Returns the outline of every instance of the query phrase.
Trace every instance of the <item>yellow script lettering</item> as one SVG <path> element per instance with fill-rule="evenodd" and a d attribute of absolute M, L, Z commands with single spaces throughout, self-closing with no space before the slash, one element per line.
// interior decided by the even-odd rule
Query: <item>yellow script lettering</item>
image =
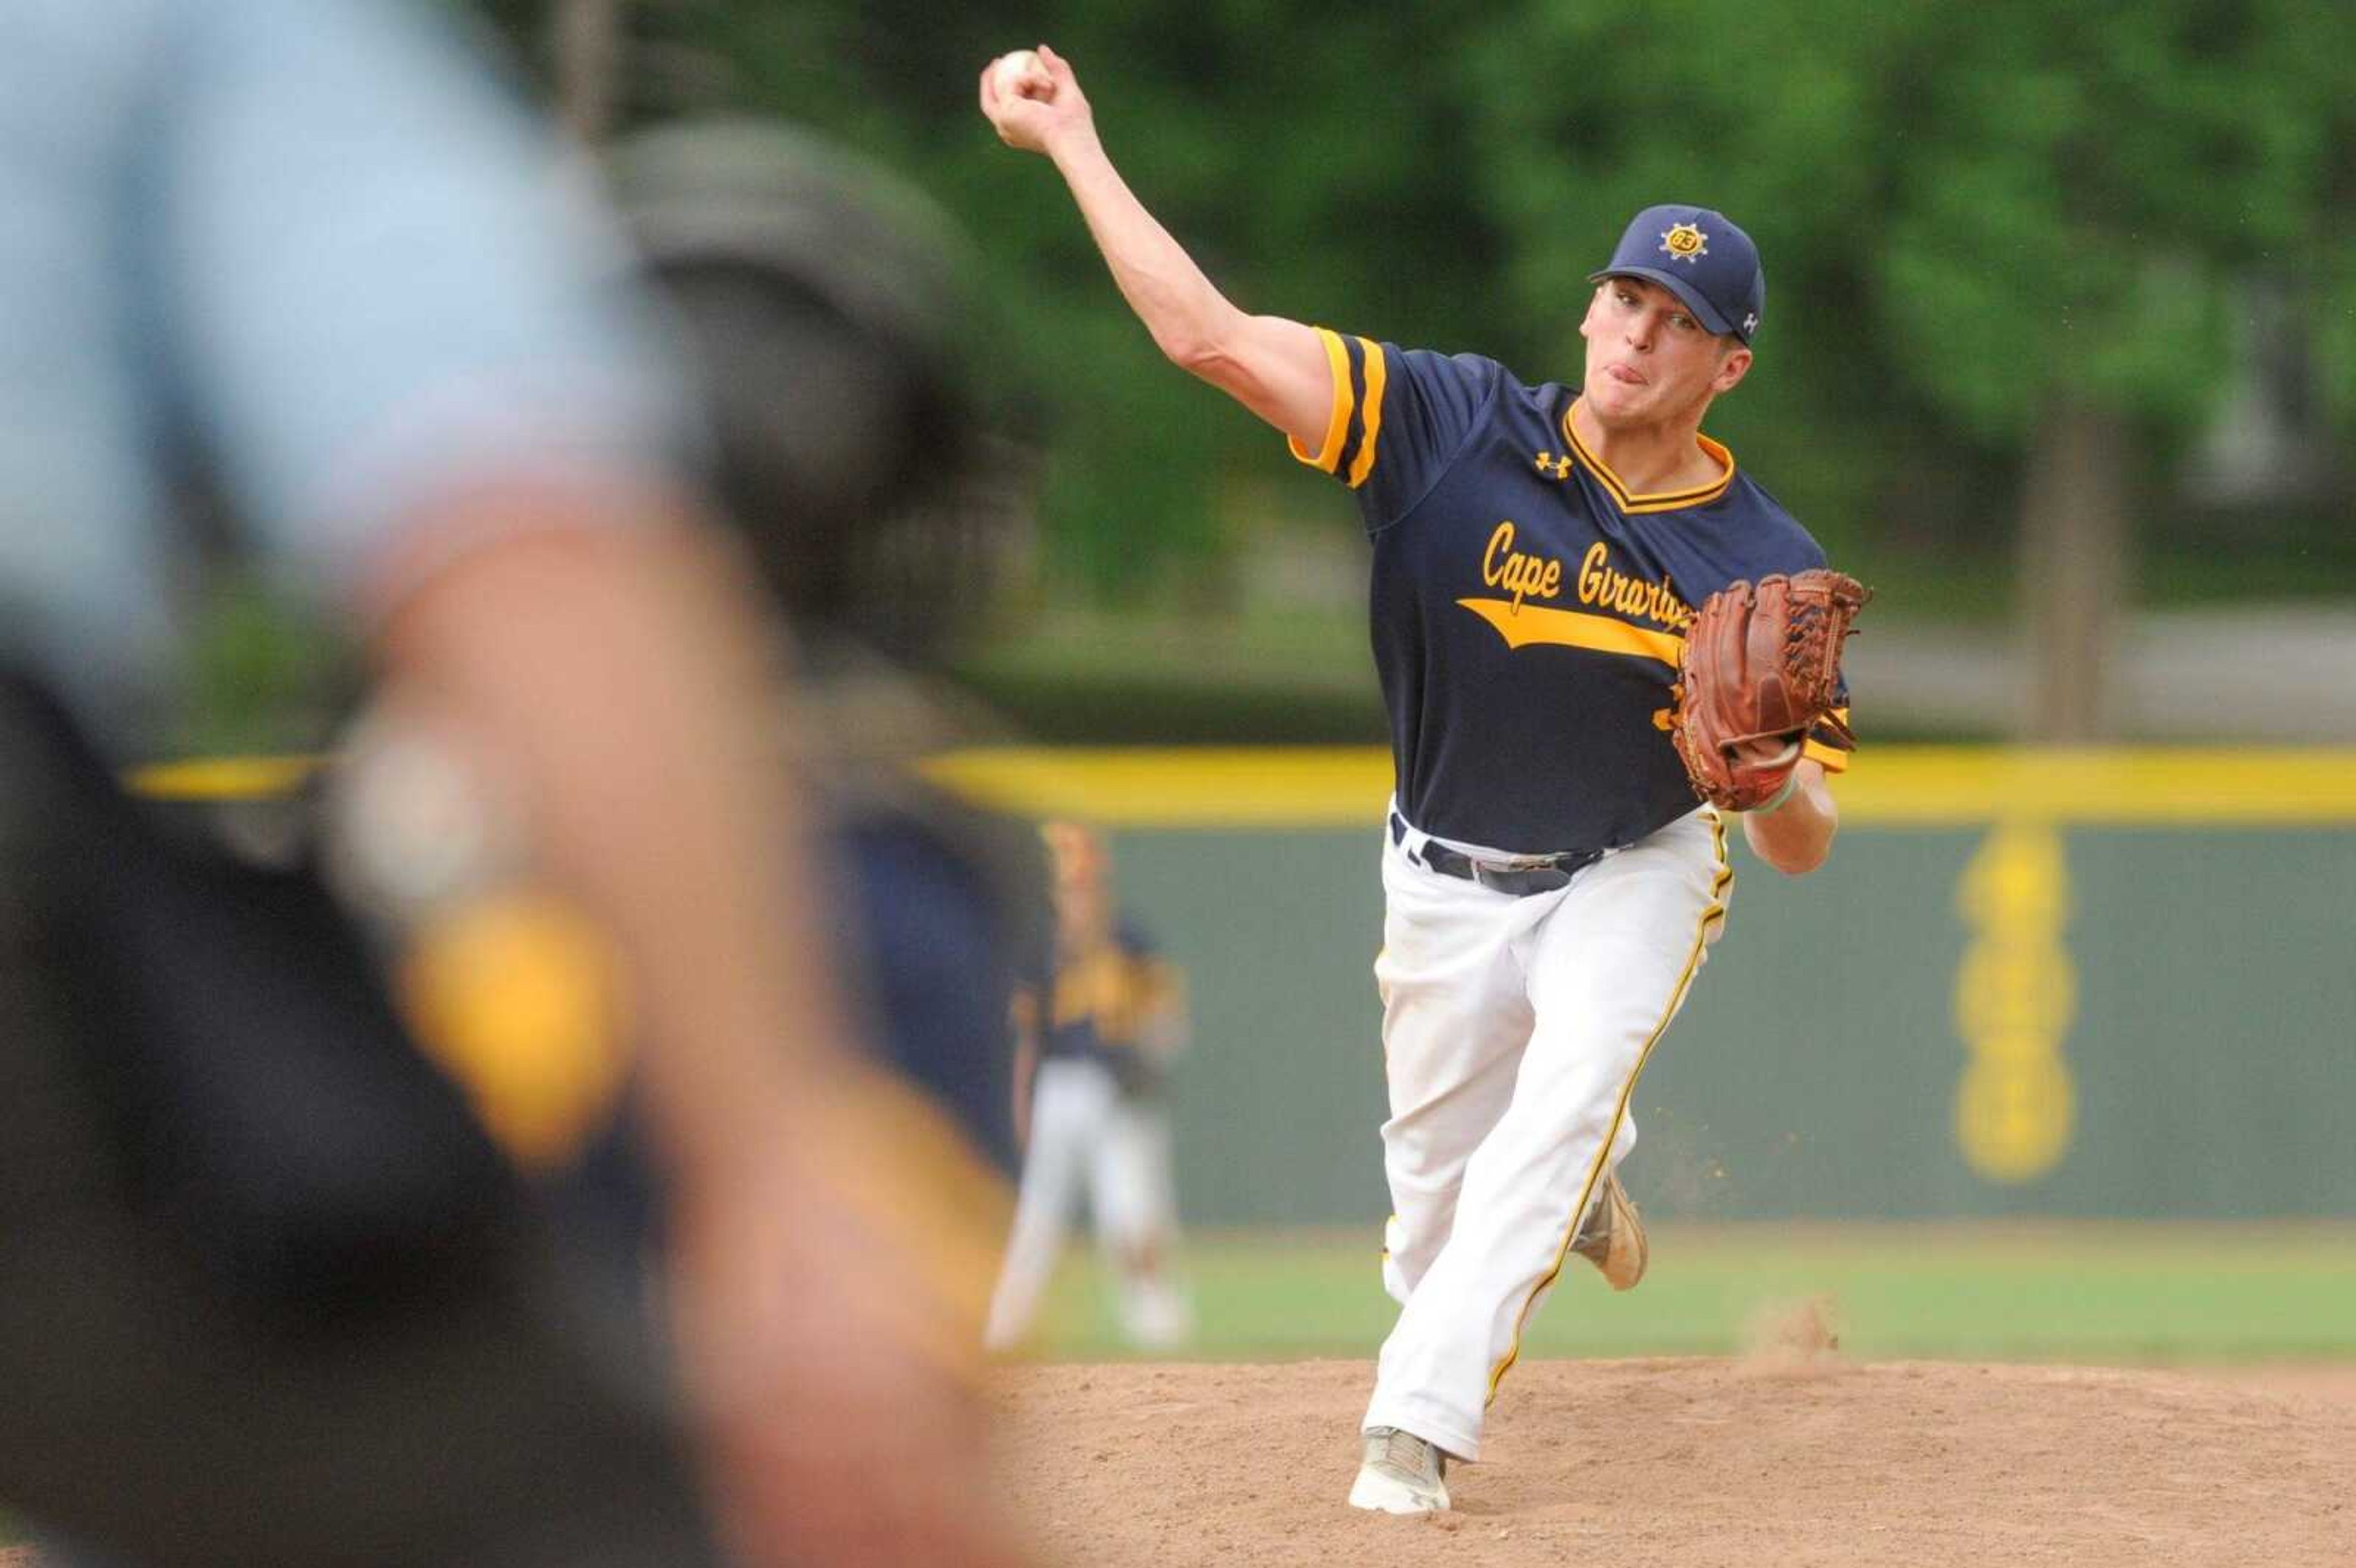
<path fill-rule="evenodd" d="M 1692 619 L 1692 613 L 1676 596 L 1666 576 L 1659 584 L 1631 577 L 1607 566 L 1608 548 L 1601 541 L 1590 546 L 1583 557 L 1576 583 L 1580 602 L 1619 611 L 1633 618 L 1648 619 L 1671 629 L 1681 628 Z"/>
<path fill-rule="evenodd" d="M 1517 611 L 1526 595 L 1549 600 L 1558 596 L 1563 571 L 1559 560 L 1524 554 L 1512 549 L 1515 536 L 1515 525 L 1508 519 L 1500 523 L 1490 538 L 1483 554 L 1482 573 L 1483 583 L 1511 592 L 1513 608 Z"/>
<path fill-rule="evenodd" d="M 1601 541 L 1590 546 L 1583 557 L 1578 581 L 1578 592 L 1580 603 L 1594 603 L 1600 600 L 1604 591 L 1603 581 L 1607 573 L 1603 563 L 1607 558 L 1607 549 Z"/>

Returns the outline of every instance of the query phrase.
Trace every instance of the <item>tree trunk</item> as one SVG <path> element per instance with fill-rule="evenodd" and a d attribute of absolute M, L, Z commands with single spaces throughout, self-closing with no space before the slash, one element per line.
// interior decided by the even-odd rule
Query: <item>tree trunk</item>
<path fill-rule="evenodd" d="M 2112 653 L 2124 630 L 2130 594 L 2127 505 L 2129 486 L 2128 434 L 2121 416 L 2108 410 L 2067 400 L 2050 411 L 2029 456 L 2022 523 L 2019 609 L 2026 652 L 2020 731 L 2026 739 L 2049 742 L 2090 741 L 2113 735 L 2119 709 Z"/>
<path fill-rule="evenodd" d="M 566 129 L 584 146 L 597 144 L 611 128 L 617 69 L 621 0 L 557 0 L 549 22 L 557 113 Z"/>

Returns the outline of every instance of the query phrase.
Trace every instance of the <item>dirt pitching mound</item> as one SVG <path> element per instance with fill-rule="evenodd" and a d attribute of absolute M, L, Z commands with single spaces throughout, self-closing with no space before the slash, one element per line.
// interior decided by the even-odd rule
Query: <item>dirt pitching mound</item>
<path fill-rule="evenodd" d="M 1404 1520 L 1358 1513 L 1344 1502 L 1356 1463 L 1355 1428 L 1372 1381 L 1368 1364 L 1038 1366 L 1009 1370 L 1000 1392 L 1009 1501 L 1056 1568 L 1172 1568 L 1175 1565 L 1525 1565 L 1571 1563 L 1926 1568 L 1997 1563 L 2273 1565 L 2356 1563 L 2356 1507 L 2347 1484 L 2356 1441 L 2356 1384 L 2323 1372 L 2309 1388 L 2293 1372 L 2250 1379 L 2149 1371 L 1913 1362 L 1847 1365 L 1811 1330 L 1767 1337 L 1770 1352 L 1742 1359 L 1523 1362 L 1492 1410 L 1483 1464 L 1451 1467 L 1454 1513 Z"/>

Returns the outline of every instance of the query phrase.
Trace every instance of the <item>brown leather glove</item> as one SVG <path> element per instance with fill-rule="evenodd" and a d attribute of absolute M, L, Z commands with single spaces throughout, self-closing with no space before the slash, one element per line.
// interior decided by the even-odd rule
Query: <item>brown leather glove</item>
<path fill-rule="evenodd" d="M 1793 576 L 1769 575 L 1754 584 L 1737 581 L 1707 600 L 1687 630 L 1670 736 L 1698 797 L 1723 810 L 1751 810 L 1774 798 L 1792 776 L 1811 728 L 1822 724 L 1853 743 L 1854 736 L 1835 710 L 1841 699 L 1839 664 L 1843 645 L 1870 592 L 1853 577 L 1816 568 Z M 1769 739 L 1785 742 L 1772 752 L 1751 743 Z"/>

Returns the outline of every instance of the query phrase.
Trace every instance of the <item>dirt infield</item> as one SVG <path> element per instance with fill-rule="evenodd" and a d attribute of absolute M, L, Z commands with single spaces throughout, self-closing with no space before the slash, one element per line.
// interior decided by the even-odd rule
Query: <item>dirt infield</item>
<path fill-rule="evenodd" d="M 2350 1502 L 2350 1456 L 2356 1453 L 2356 1370 L 2277 1369 L 2219 1374 L 1770 1357 L 1764 1359 L 1528 1362 L 1514 1371 L 1492 1414 L 1484 1463 L 1452 1469 L 1453 1515 L 1404 1520 L 1360 1514 L 1344 1506 L 1371 1369 L 1358 1360 L 1264 1365 L 1038 1366 L 1011 1371 L 1002 1391 L 1010 1499 L 1057 1568 L 1490 1565 L 1494 1568 L 1578 1563 L 1706 1568 L 1923 1568 L 1987 1563 L 2273 1565 L 2356 1563 L 2356 1503 Z"/>
<path fill-rule="evenodd" d="M 1257 1365 L 1036 1366 L 1009 1370 L 1000 1390 L 1008 1505 L 1031 1526 L 1041 1568 L 1522 1568 L 1587 1562 L 1619 1568 L 1938 1568 L 2025 1563 L 2100 1568 L 2198 1563 L 2204 1568 L 2356 1563 L 2356 1502 L 2349 1501 L 2349 1456 L 2356 1453 L 2356 1367 L 2268 1367 L 2185 1372 L 1920 1362 L 1850 1365 L 1804 1348 L 1741 1359 L 1527 1362 L 1515 1369 L 1491 1418 L 1487 1461 L 1451 1472 L 1456 1512 L 1416 1520 L 1362 1515 L 1344 1505 L 1371 1369 L 1363 1360 Z M 0 1568 L 37 1568 L 31 1553 L 0 1545 Z"/>

